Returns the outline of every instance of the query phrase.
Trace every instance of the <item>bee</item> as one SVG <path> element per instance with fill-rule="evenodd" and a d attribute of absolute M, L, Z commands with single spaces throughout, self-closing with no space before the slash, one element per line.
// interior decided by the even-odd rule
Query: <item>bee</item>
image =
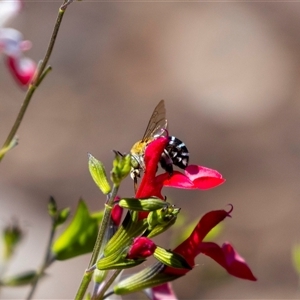
<path fill-rule="evenodd" d="M 137 183 L 137 178 L 140 177 L 140 172 L 141 170 L 145 171 L 144 154 L 146 148 L 150 142 L 163 135 L 167 136 L 169 141 L 163 152 L 161 156 L 160 163 L 161 167 L 167 171 L 171 175 L 173 172 L 173 165 L 174 165 L 184 170 L 187 166 L 189 161 L 189 153 L 187 148 L 183 142 L 177 138 L 173 136 L 169 136 L 167 131 L 168 125 L 166 117 L 166 111 L 165 107 L 164 100 L 161 100 L 155 108 L 148 123 L 146 130 L 142 139 L 134 144 L 130 152 L 131 156 L 131 172 L 130 174 L 135 183 L 135 187 Z"/>

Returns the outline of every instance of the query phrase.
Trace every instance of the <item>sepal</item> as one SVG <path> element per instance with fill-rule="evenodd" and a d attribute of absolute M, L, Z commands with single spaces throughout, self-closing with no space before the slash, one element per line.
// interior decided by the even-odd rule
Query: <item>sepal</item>
<path fill-rule="evenodd" d="M 104 255 L 107 257 L 116 252 L 120 249 L 130 245 L 132 241 L 132 239 L 142 234 L 147 228 L 148 224 L 146 219 L 138 220 L 138 216 L 136 212 L 132 213 L 128 212 L 120 227 L 119 227 L 117 231 L 109 241 L 106 246 L 104 250 Z"/>
<path fill-rule="evenodd" d="M 184 258 L 184 257 L 169 250 L 159 247 L 157 247 L 154 252 L 153 255 L 156 259 L 165 265 L 169 266 L 170 267 L 182 269 L 186 269 L 190 270 L 192 269 L 191 267 Z"/>
<path fill-rule="evenodd" d="M 143 199 L 131 198 L 123 198 L 119 201 L 119 205 L 124 208 L 131 210 L 138 211 L 154 211 L 162 208 L 169 204 L 156 197 L 152 197 L 150 198 Z"/>
<path fill-rule="evenodd" d="M 123 280 L 114 287 L 115 294 L 122 295 L 131 293 L 142 290 L 159 285 L 174 280 L 180 276 L 176 276 L 163 273 L 162 272 L 165 266 L 159 262 L 151 266 L 145 268 L 139 272 Z"/>
<path fill-rule="evenodd" d="M 127 253 L 126 249 L 122 249 L 117 252 L 115 252 L 110 255 L 99 260 L 96 265 L 99 270 L 123 269 L 131 268 L 140 264 L 146 260 L 142 258 L 134 259 L 128 259 L 127 257 Z"/>

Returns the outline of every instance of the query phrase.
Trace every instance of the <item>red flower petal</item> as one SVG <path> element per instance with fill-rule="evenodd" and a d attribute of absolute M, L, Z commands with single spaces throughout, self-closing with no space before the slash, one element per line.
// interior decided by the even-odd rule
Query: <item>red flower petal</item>
<path fill-rule="evenodd" d="M 218 172 L 215 170 L 201 166 L 195 165 L 188 165 L 185 169 L 185 173 L 192 181 L 200 177 L 209 177 L 218 178 L 222 178 L 222 175 Z"/>
<path fill-rule="evenodd" d="M 133 243 L 130 248 L 128 252 L 127 257 L 128 259 L 132 259 L 145 258 L 152 255 L 157 247 L 153 241 L 146 237 L 138 237 L 134 239 Z"/>
<path fill-rule="evenodd" d="M 222 245 L 222 249 L 226 259 L 228 273 L 234 276 L 244 279 L 255 281 L 257 280 L 254 276 L 248 265 L 247 265 L 245 260 L 241 257 L 231 245 L 227 242 Z"/>
<path fill-rule="evenodd" d="M 171 177 L 168 173 L 164 173 L 157 176 L 157 182 L 162 182 L 163 186 L 168 187 L 180 188 L 185 189 L 192 189 L 194 188 L 194 184 L 193 183 L 188 177 L 181 173 L 177 171 L 174 171 Z"/>
<path fill-rule="evenodd" d="M 193 182 L 194 186 L 194 188 L 202 189 L 206 189 L 213 188 L 225 182 L 225 179 L 223 179 L 221 174 L 215 170 L 208 168 L 196 165 L 190 165 L 185 169 L 185 173 L 188 178 Z"/>
<path fill-rule="evenodd" d="M 162 186 L 162 182 L 156 180 L 155 176 L 156 174 L 159 161 L 160 161 L 161 155 L 167 144 L 169 140 L 165 137 L 159 137 L 150 143 L 147 147 L 145 151 L 145 155 L 144 159 L 146 167 L 146 169 L 141 181 L 140 185 L 136 194 L 136 198 L 145 198 L 153 196 L 156 196 L 163 199 L 161 192 Z"/>
<path fill-rule="evenodd" d="M 245 261 L 234 249 L 229 243 L 224 243 L 221 248 L 220 246 L 212 242 L 202 242 L 199 246 L 199 250 L 204 254 L 212 258 L 224 268 L 226 269 L 228 273 L 236 277 L 253 281 L 258 280 L 254 276 L 252 272 L 249 267 Z"/>
<path fill-rule="evenodd" d="M 193 267 L 195 263 L 194 260 L 197 255 L 203 251 L 199 248 L 204 238 L 210 230 L 227 217 L 229 217 L 231 210 L 228 212 L 224 210 L 217 210 L 209 212 L 202 217 L 195 228 L 190 236 L 186 240 L 172 251 L 183 256 L 191 267 Z M 175 269 L 168 266 L 164 271 L 164 273 L 172 274 L 177 275 L 183 275 L 189 271 L 185 269 Z"/>
<path fill-rule="evenodd" d="M 172 286 L 170 282 L 163 284 L 146 290 L 146 294 L 148 295 L 149 299 L 154 300 L 177 300 L 177 298 L 172 288 Z"/>
<path fill-rule="evenodd" d="M 194 187 L 195 188 L 201 189 L 204 190 L 216 187 L 221 184 L 225 182 L 225 179 L 221 178 L 205 177 L 201 177 L 203 178 L 198 178 L 193 181 Z"/>

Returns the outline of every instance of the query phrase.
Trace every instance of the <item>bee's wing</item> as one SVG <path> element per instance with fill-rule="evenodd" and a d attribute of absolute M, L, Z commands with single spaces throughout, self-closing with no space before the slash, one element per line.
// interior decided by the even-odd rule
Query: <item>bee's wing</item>
<path fill-rule="evenodd" d="M 155 108 L 150 119 L 143 137 L 142 141 L 150 137 L 159 136 L 160 136 L 164 133 L 167 128 L 166 110 L 165 107 L 164 100 L 161 100 Z"/>

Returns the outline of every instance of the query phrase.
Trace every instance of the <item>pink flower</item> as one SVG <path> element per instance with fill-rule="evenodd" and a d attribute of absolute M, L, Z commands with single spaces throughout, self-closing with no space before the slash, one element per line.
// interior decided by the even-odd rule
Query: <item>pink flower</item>
<path fill-rule="evenodd" d="M 30 83 L 35 73 L 36 69 L 36 65 L 33 60 L 24 56 L 22 52 L 29 50 L 31 47 L 31 42 L 27 41 L 23 39 L 23 35 L 18 31 L 12 28 L 4 28 L 4 24 L 18 14 L 22 6 L 22 4 L 20 0 L 10 1 L 0 1 L 0 53 L 3 53 L 6 64 L 8 68 L 12 75 L 18 83 L 22 86 L 28 86 Z"/>

